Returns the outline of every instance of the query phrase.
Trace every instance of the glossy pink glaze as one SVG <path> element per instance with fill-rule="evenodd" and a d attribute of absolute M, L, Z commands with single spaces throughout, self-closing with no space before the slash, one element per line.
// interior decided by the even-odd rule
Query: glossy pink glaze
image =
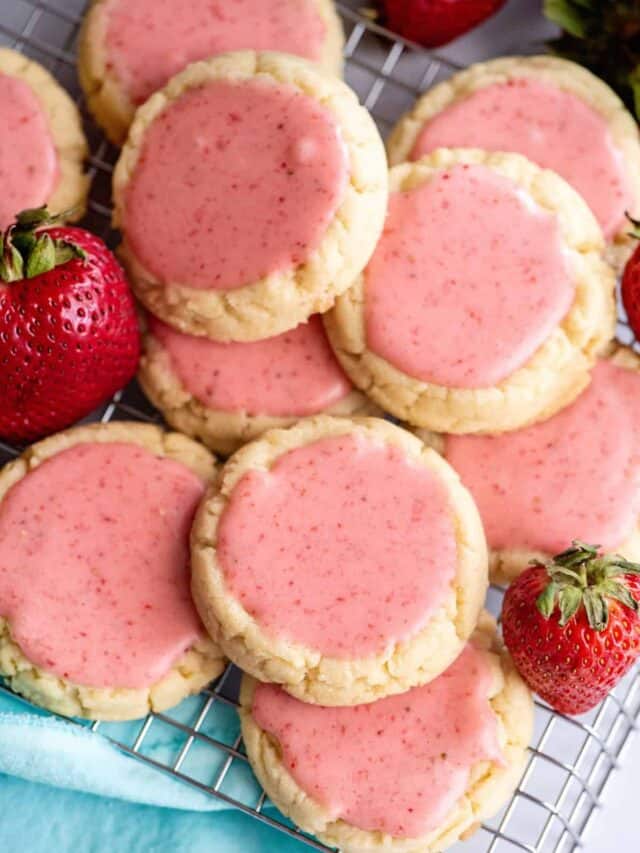
<path fill-rule="evenodd" d="M 410 191 L 392 193 L 384 234 L 365 272 L 365 309 L 366 335 L 369 348 L 409 376 L 450 387 L 475 388 L 496 385 L 524 364 L 567 314 L 574 297 L 574 286 L 563 252 L 557 218 L 532 206 L 513 183 L 483 166 L 456 165 Z"/>
<path fill-rule="evenodd" d="M 498 740 L 497 721 L 488 699 L 492 684 L 491 671 L 485 656 L 469 644 L 451 667 L 429 684 L 367 705 L 331 708 L 301 703 L 274 685 L 257 684 L 253 705 L 253 717 L 259 727 L 275 736 L 281 745 L 284 765 L 303 791 L 328 810 L 334 820 L 340 818 L 363 830 L 386 832 L 396 837 L 419 837 L 437 828 L 465 792 L 472 767 L 480 761 L 504 762 Z"/>
<path fill-rule="evenodd" d="M 319 60 L 326 35 L 326 26 L 319 13 L 315 0 L 188 0 L 135 0 L 107 0 L 108 25 L 106 41 L 109 67 L 119 80 L 134 103 L 140 104 L 178 72 L 190 63 L 219 53 L 241 49 L 274 50 L 301 56 L 313 60 Z"/>
<path fill-rule="evenodd" d="M 9 621 L 13 637 L 31 661 L 43 669 L 83 686 L 143 688 L 160 679 L 203 632 L 190 597 L 188 537 L 193 514 L 205 487 L 193 472 L 175 461 L 159 458 L 134 444 L 79 444 L 52 457 L 14 485 L 0 505 L 0 613 Z"/>
<path fill-rule="evenodd" d="M 547 83 L 521 78 L 481 89 L 442 111 L 427 124 L 419 136 L 409 157 L 416 159 L 440 147 L 473 147 L 496 151 L 511 151 L 521 153 L 534 162 L 561 175 L 584 197 L 594 213 L 607 237 L 611 238 L 625 222 L 624 212 L 633 202 L 622 158 L 615 147 L 605 119 L 575 95 Z"/>
<path fill-rule="evenodd" d="M 148 318 L 151 333 L 158 339 L 169 356 L 172 368 L 185 388 L 198 400 L 210 408 L 233 412 L 247 412 L 252 415 L 266 415 L 288 417 L 301 417 L 318 413 L 336 404 L 351 392 L 353 388 L 337 361 L 329 345 L 320 316 L 314 315 L 307 323 L 279 336 L 251 343 L 220 343 L 205 338 L 186 335 L 152 317 Z"/>
<path fill-rule="evenodd" d="M 6 228 L 20 210 L 44 204 L 55 188 L 58 178 L 58 157 L 46 117 L 35 94 L 27 83 L 20 79 L 0 73 L 0 229 Z"/>
<path fill-rule="evenodd" d="M 550 553 L 560 552 L 575 538 L 599 544 L 605 549 L 617 549 L 636 526 L 640 509 L 640 374 L 601 361 L 594 371 L 592 383 L 575 403 L 546 421 L 527 428 L 493 437 L 449 436 L 446 440 L 445 454 L 473 495 L 481 513 L 489 545 L 494 549 L 525 548 Z"/>
<path fill-rule="evenodd" d="M 189 91 L 163 111 L 146 132 L 142 152 L 128 190 L 124 219 L 128 239 L 142 263 L 161 280 L 180 283 L 199 289 L 232 289 L 249 284 L 270 273 L 287 271 L 305 262 L 320 243 L 343 197 L 348 177 L 348 157 L 337 123 L 326 107 L 291 86 L 254 80 L 242 83 L 215 81 Z"/>
<path fill-rule="evenodd" d="M 268 472 L 254 470 L 246 473 L 234 490 L 219 526 L 218 557 L 228 588 L 267 633 L 309 646 L 325 655 L 346 658 L 373 655 L 418 632 L 440 606 L 454 581 L 457 557 L 454 526 L 444 486 L 431 472 L 408 461 L 398 449 L 353 436 L 322 439 L 283 455 Z"/>

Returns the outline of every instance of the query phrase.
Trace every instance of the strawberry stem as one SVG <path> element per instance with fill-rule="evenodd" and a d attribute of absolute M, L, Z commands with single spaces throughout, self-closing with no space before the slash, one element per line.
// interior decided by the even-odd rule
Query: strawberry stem
<path fill-rule="evenodd" d="M 52 238 L 46 230 L 67 218 L 71 211 L 56 215 L 51 215 L 45 206 L 23 211 L 17 215 L 16 219 L 0 237 L 0 280 L 9 283 L 43 274 L 73 259 L 84 259 L 87 255 L 80 247 L 70 241 Z"/>
<path fill-rule="evenodd" d="M 630 562 L 618 555 L 604 555 L 599 552 L 598 547 L 574 540 L 571 547 L 556 556 L 545 565 L 549 578 L 549 582 L 536 601 L 536 606 L 545 619 L 551 618 L 557 606 L 560 612 L 559 624 L 564 627 L 583 606 L 590 626 L 597 631 L 603 631 L 607 627 L 609 616 L 609 599 L 613 599 L 637 613 L 640 606 L 624 581 L 624 575 L 640 575 L 640 564 Z"/>

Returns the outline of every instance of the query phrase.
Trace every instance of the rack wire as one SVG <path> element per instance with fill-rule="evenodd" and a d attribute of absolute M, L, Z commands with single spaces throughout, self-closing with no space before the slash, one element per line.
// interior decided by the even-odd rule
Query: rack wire
<path fill-rule="evenodd" d="M 591 713 L 575 720 L 555 713 L 538 701 L 535 732 L 524 777 L 509 803 L 468 841 L 454 848 L 467 853 L 570 853 L 580 847 L 588 823 L 600 806 L 602 793 L 621 753 L 634 732 L 640 709 L 640 669 L 636 669 Z M 242 744 L 236 709 L 239 673 L 230 665 L 214 685 L 168 712 L 149 715 L 145 720 L 132 723 L 90 723 L 88 727 L 105 735 L 124 752 L 300 840 L 301 844 L 323 851 L 328 848 L 300 832 L 270 804 L 251 773 Z M 115 246 L 118 240 L 110 225 L 110 177 L 117 153 L 87 116 L 75 75 L 75 51 L 79 25 L 87 0 L 0 0 L 0 45 L 14 47 L 45 65 L 74 96 L 82 111 L 91 152 L 89 163 L 93 180 L 86 225 Z M 453 73 L 455 65 L 391 35 L 357 12 L 358 0 L 338 3 L 346 31 L 346 78 L 385 133 L 421 91 Z M 161 417 L 146 400 L 134 382 L 96 413 L 92 420 L 106 421 L 128 419 L 161 423 Z M 622 343 L 636 345 L 621 310 L 617 334 Z M 0 443 L 0 464 L 19 454 L 22 448 Z M 501 590 L 492 587 L 487 605 L 495 613 L 500 612 Z M 0 684 L 0 691 L 11 692 Z"/>

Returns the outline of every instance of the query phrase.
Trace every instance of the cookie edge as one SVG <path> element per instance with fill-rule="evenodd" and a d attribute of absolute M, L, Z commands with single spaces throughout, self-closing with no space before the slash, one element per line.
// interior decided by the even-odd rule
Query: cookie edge
<path fill-rule="evenodd" d="M 395 838 L 385 833 L 361 830 L 341 819 L 333 819 L 324 807 L 306 794 L 283 765 L 279 746 L 273 737 L 260 729 L 251 716 L 252 701 L 256 683 L 250 676 L 244 675 L 241 687 L 239 711 L 244 742 L 252 769 L 272 802 L 304 830 L 315 835 L 326 844 L 346 851 L 387 850 L 396 853 L 418 853 L 425 850 L 442 851 L 462 837 L 468 838 L 483 820 L 493 816 L 517 786 L 525 766 L 528 746 L 533 733 L 533 699 L 499 640 L 493 618 L 483 611 L 473 637 L 482 650 L 491 657 L 492 665 L 499 666 L 502 677 L 502 686 L 490 699 L 503 741 L 502 748 L 507 751 L 507 768 L 498 767 L 492 762 L 483 762 L 473 768 L 467 793 L 437 829 L 420 838 Z"/>
<path fill-rule="evenodd" d="M 410 189 L 431 179 L 440 171 L 460 163 L 483 165 L 508 178 L 521 189 L 525 190 L 540 207 L 557 214 L 566 247 L 572 249 L 575 269 L 576 295 L 568 315 L 525 364 L 496 386 L 474 389 L 441 386 L 409 376 L 367 348 L 364 312 L 364 273 L 360 275 L 349 290 L 338 298 L 333 309 L 324 316 L 325 328 L 335 353 L 354 385 L 362 390 L 379 406 L 401 420 L 437 432 L 460 434 L 509 431 L 549 417 L 571 402 L 590 381 L 590 372 L 598 354 L 613 338 L 615 327 L 615 274 L 600 256 L 604 243 L 600 229 L 585 202 L 565 181 L 554 173 L 536 166 L 521 155 L 489 152 L 478 149 L 439 149 L 421 160 L 392 167 L 390 174 L 391 191 Z"/>
<path fill-rule="evenodd" d="M 223 671 L 225 660 L 219 648 L 206 636 L 199 639 L 174 664 L 166 675 L 147 688 L 108 688 L 79 685 L 40 668 L 29 660 L 12 637 L 8 620 L 0 616 L 0 672 L 14 691 L 40 706 L 59 714 L 101 720 L 129 720 L 145 716 L 150 711 L 162 711 L 177 704 L 189 695 L 198 692 Z M 216 470 L 215 459 L 204 447 L 177 433 L 167 432 L 154 425 L 123 421 L 75 427 L 53 435 L 31 446 L 19 457 L 0 470 L 0 503 L 16 483 L 48 459 L 78 444 L 123 442 L 136 444 L 159 456 L 165 456 L 183 464 L 204 479 L 213 480 Z"/>
<path fill-rule="evenodd" d="M 439 675 L 455 658 L 474 629 L 488 587 L 486 542 L 475 504 L 451 467 L 437 454 L 405 430 L 378 418 L 347 419 L 322 415 L 300 420 L 290 429 L 269 431 L 259 439 L 243 447 L 224 466 L 217 485 L 202 502 L 192 529 L 192 594 L 202 620 L 213 639 L 238 666 L 260 680 L 278 683 L 291 694 L 306 702 L 329 705 L 347 705 L 365 703 L 425 683 Z M 455 524 L 458 560 L 455 585 L 440 608 L 421 631 L 379 655 L 345 660 L 328 657 L 299 643 L 268 635 L 228 590 L 215 551 L 219 522 L 234 489 L 244 474 L 251 469 L 268 470 L 278 458 L 290 451 L 325 438 L 357 433 L 375 441 L 397 446 L 417 463 L 434 471 L 446 488 Z"/>

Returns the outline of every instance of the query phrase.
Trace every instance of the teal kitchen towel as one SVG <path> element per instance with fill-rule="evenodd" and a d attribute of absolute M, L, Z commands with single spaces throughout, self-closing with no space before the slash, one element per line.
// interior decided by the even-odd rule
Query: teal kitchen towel
<path fill-rule="evenodd" d="M 214 850 L 218 853 L 264 853 L 277 850 L 286 853 L 304 853 L 304 845 L 234 810 L 221 801 L 175 779 L 125 754 L 99 733 L 39 711 L 0 690 L 0 849 L 66 853 L 80 849 L 94 853 L 126 851 L 157 851 L 161 853 L 196 853 Z M 165 764 L 178 756 L 188 735 L 156 719 L 146 733 L 141 750 L 149 758 Z M 212 784 L 226 763 L 226 754 L 203 741 L 189 750 L 181 769 L 204 784 Z M 222 791 L 248 804 L 255 803 L 260 791 L 245 762 L 235 760 L 228 770 Z M 203 732 L 225 743 L 234 741 L 239 729 L 234 708 L 205 717 Z M 103 725 L 105 731 L 127 745 L 141 728 L 141 722 Z M 188 725 L 201 706 L 202 697 L 193 697 L 171 712 L 173 717 Z"/>

